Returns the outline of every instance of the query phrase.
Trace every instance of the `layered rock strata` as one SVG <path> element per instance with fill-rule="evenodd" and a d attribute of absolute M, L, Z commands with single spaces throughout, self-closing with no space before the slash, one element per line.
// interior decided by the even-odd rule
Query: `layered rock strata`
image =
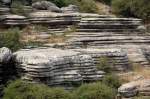
<path fill-rule="evenodd" d="M 118 91 L 121 95 L 123 97 L 130 98 L 128 97 L 133 97 L 138 95 L 143 96 L 150 96 L 150 79 L 145 79 L 143 80 L 133 81 L 122 85 L 118 90 Z"/>
<path fill-rule="evenodd" d="M 104 72 L 100 71 L 98 71 L 91 56 L 79 53 L 80 52 L 77 52 L 69 50 L 62 50 L 50 48 L 46 48 L 48 49 L 39 49 L 25 50 L 21 50 L 15 53 L 14 55 L 16 58 L 16 62 L 20 65 L 17 67 L 21 74 L 22 79 L 24 79 L 36 82 L 41 82 L 46 84 L 50 86 L 60 86 L 71 87 L 74 85 L 82 84 L 80 83 L 83 81 L 88 82 L 100 80 L 104 76 Z"/>
<path fill-rule="evenodd" d="M 85 17 L 87 18 L 82 18 L 81 22 L 77 25 L 77 32 L 73 33 L 71 34 L 73 35 L 67 35 L 70 37 L 74 37 L 67 42 L 71 42 L 69 43 L 80 46 L 84 45 L 88 47 L 115 47 L 113 46 L 119 47 L 123 45 L 128 45 L 133 44 L 137 45 L 146 44 L 144 45 L 149 44 L 149 42 L 150 36 L 144 34 L 144 27 L 142 28 L 141 20 L 140 19 L 126 18 L 108 18 L 110 17 L 101 18 Z"/>
<path fill-rule="evenodd" d="M 47 10 L 43 11 L 40 11 L 34 12 L 29 15 L 30 16 L 29 19 L 31 23 L 31 24 L 42 25 L 47 26 L 49 30 L 48 32 L 51 33 L 57 34 L 66 32 L 66 29 L 70 26 L 74 25 L 79 22 L 80 22 L 80 17 L 79 15 L 74 13 L 74 14 L 56 13 L 47 11 Z"/>
<path fill-rule="evenodd" d="M 108 49 L 97 49 L 90 48 L 86 49 L 74 49 L 74 50 L 83 54 L 86 54 L 91 56 L 94 60 L 94 62 L 96 65 L 97 67 L 100 63 L 101 65 L 101 62 L 105 61 L 109 62 L 106 64 L 109 65 L 113 68 L 114 71 L 123 72 L 124 72 L 131 69 L 130 67 L 129 69 L 129 63 L 127 55 L 127 53 L 121 49 L 114 49 L 116 48 Z M 104 58 L 107 60 L 102 59 Z"/>
<path fill-rule="evenodd" d="M 10 13 L 10 8 L 4 7 L 0 7 L 0 15 L 5 15 Z"/>
<path fill-rule="evenodd" d="M 27 25 L 28 23 L 29 25 L 29 23 L 26 17 L 17 15 L 7 14 L 9 15 L 4 15 L 0 16 L 0 26 L 3 27 L 10 27 L 14 26 L 23 27 Z"/>

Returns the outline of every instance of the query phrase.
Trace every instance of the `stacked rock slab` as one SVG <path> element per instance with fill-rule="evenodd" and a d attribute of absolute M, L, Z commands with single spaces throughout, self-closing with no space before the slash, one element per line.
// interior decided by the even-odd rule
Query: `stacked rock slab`
<path fill-rule="evenodd" d="M 10 8 L 4 7 L 0 7 L 0 15 L 4 15 L 9 14 L 10 10 Z"/>
<path fill-rule="evenodd" d="M 143 96 L 150 96 L 150 82 L 149 84 L 150 80 L 150 79 L 142 79 L 144 80 L 133 81 L 122 85 L 118 90 L 118 91 L 121 95 L 123 97 L 130 98 L 138 95 Z"/>
<path fill-rule="evenodd" d="M 9 15 L 4 15 L 0 16 L 0 26 L 3 27 L 10 27 L 14 26 L 23 27 L 27 25 L 28 23 L 29 25 L 29 23 L 26 17 L 17 15 L 7 14 Z"/>
<path fill-rule="evenodd" d="M 126 45 L 133 44 L 138 45 L 142 44 L 146 44 L 148 45 L 150 41 L 150 37 L 145 34 L 144 33 L 144 28 L 141 23 L 142 20 L 141 19 L 127 18 L 122 18 L 104 17 L 99 17 L 95 16 L 97 17 L 83 17 L 77 28 L 77 32 L 70 35 L 68 36 L 74 37 L 68 42 L 72 42 L 75 45 L 85 45 L 88 47 L 110 47 Z"/>
<path fill-rule="evenodd" d="M 22 79 L 31 80 L 29 81 L 37 82 L 41 82 L 46 84 L 50 86 L 58 86 L 71 87 L 74 85 L 82 84 L 80 83 L 83 81 L 88 82 L 100 80 L 103 77 L 104 73 L 105 72 L 99 71 L 97 70 L 93 60 L 91 56 L 79 53 L 80 52 L 77 52 L 69 50 L 63 50 L 51 48 L 41 49 L 37 48 L 39 49 L 35 49 L 21 50 L 13 54 L 16 58 L 16 62 L 21 65 L 17 67 L 21 74 Z"/>
<path fill-rule="evenodd" d="M 146 48 L 150 43 L 150 35 L 145 33 L 145 28 L 142 24 L 142 20 L 141 19 L 129 18 L 117 18 L 110 16 L 105 16 L 90 14 L 92 15 L 86 16 L 88 15 L 82 16 L 81 22 L 78 25 L 76 30 L 78 31 L 74 33 L 67 35 L 71 38 L 67 41 L 69 49 L 70 48 L 105 48 L 121 48 L 128 52 L 127 53 L 128 57 L 132 60 L 129 60 L 140 64 L 143 66 L 148 66 L 149 63 L 141 51 L 141 48 Z M 136 57 L 140 57 L 142 58 L 137 58 L 136 60 Z"/>
<path fill-rule="evenodd" d="M 127 54 L 126 52 L 120 49 L 97 49 L 90 48 L 86 49 L 74 49 L 74 50 L 82 53 L 85 54 L 92 56 L 93 60 L 94 58 L 94 62 L 96 65 L 97 67 L 99 63 L 100 65 L 101 60 L 99 59 L 106 58 L 107 58 L 108 64 L 111 65 L 114 71 L 123 72 L 124 72 L 130 69 L 129 66 L 129 64 Z"/>
<path fill-rule="evenodd" d="M 30 20 L 31 24 L 42 25 L 48 26 L 50 34 L 51 33 L 64 33 L 66 29 L 67 27 L 68 29 L 68 26 L 74 25 L 80 21 L 80 18 L 78 14 L 72 14 L 58 13 L 52 12 L 45 10 L 46 11 L 42 10 L 40 11 L 34 12 L 29 15 L 30 16 Z"/>

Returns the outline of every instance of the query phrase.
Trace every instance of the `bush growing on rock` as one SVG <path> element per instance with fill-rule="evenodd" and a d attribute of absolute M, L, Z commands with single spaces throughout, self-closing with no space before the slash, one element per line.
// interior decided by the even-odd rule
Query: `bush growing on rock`
<path fill-rule="evenodd" d="M 112 72 L 112 68 L 113 64 L 109 63 L 109 58 L 107 57 L 102 57 L 100 58 L 99 59 L 99 63 L 97 64 L 97 68 L 98 70 L 102 70 L 107 73 L 111 73 Z"/>
<path fill-rule="evenodd" d="M 13 51 L 15 51 L 22 47 L 23 47 L 23 45 L 20 41 L 20 30 L 17 28 L 13 28 L 15 29 L 9 29 L 6 31 L 2 31 L 4 32 L 0 33 L 0 38 L 1 42 L 0 43 L 0 47 L 7 47 L 11 49 Z"/>
<path fill-rule="evenodd" d="M 111 87 L 117 89 L 121 86 L 121 80 L 120 82 L 119 77 L 113 74 L 108 74 L 110 75 L 106 75 L 103 79 L 102 82 Z"/>
<path fill-rule="evenodd" d="M 77 94 L 77 99 L 115 99 L 115 96 L 116 94 L 113 88 L 109 87 L 103 83 L 98 82 L 98 83 L 85 84 L 78 88 L 75 92 L 76 96 Z"/>
<path fill-rule="evenodd" d="M 7 86 L 8 87 L 4 89 L 4 95 L 3 99 L 73 99 L 72 95 L 67 91 L 63 90 L 65 89 L 57 88 L 49 88 L 48 86 L 41 84 L 31 84 L 30 82 L 30 84 L 24 81 L 20 80 L 17 80 L 12 82 Z"/>

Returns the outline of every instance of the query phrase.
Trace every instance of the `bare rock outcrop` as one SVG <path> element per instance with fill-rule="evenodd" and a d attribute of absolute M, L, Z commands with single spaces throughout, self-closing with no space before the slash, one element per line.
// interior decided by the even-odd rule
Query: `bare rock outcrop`
<path fill-rule="evenodd" d="M 124 97 L 133 97 L 138 95 L 143 96 L 150 96 L 150 79 L 145 79 L 143 80 L 133 81 L 122 85 L 118 90 L 119 93 Z"/>
<path fill-rule="evenodd" d="M 50 86 L 59 86 L 72 87 L 72 85 L 76 85 L 81 84 L 82 81 L 88 82 L 100 80 L 104 75 L 104 72 L 100 71 L 97 70 L 93 60 L 91 56 L 79 53 L 80 52 L 77 52 L 69 50 L 63 50 L 51 48 L 41 49 L 38 48 L 38 49 L 21 50 L 13 54 L 16 58 L 16 62 L 19 64 L 17 68 L 21 71 L 20 72 L 22 79 L 24 79 L 36 82 L 41 82 L 46 84 Z"/>
<path fill-rule="evenodd" d="M 107 64 L 109 64 L 112 68 L 113 71 L 120 72 L 125 72 L 129 70 L 130 70 L 128 56 L 127 58 L 127 53 L 121 49 L 114 48 L 108 49 L 98 49 L 92 48 L 89 48 L 85 49 L 74 49 L 74 51 L 80 52 L 80 53 L 89 55 L 94 59 L 94 63 L 97 65 L 102 64 L 99 62 L 103 62 L 100 60 L 104 60 L 104 58 L 107 62 Z"/>
<path fill-rule="evenodd" d="M 14 26 L 23 27 L 29 24 L 29 23 L 26 17 L 24 16 L 9 14 L 4 15 L 0 16 L 0 26 L 3 27 L 9 27 Z"/>
<path fill-rule="evenodd" d="M 39 1 L 32 4 L 33 9 L 40 10 L 47 10 L 53 12 L 61 12 L 61 9 L 54 4 L 54 3 L 47 1 Z"/>

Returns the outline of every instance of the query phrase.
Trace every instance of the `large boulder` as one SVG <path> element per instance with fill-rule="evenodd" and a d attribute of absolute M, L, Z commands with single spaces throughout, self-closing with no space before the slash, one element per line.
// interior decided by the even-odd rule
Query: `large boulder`
<path fill-rule="evenodd" d="M 39 10 L 48 10 L 52 12 L 61 12 L 60 8 L 55 5 L 55 4 L 48 1 L 40 1 L 33 3 L 32 6 L 34 9 Z"/>
<path fill-rule="evenodd" d="M 5 63 L 9 62 L 12 57 L 12 53 L 11 50 L 5 47 L 1 48 L 0 49 L 0 63 Z"/>
<path fill-rule="evenodd" d="M 150 79 L 145 79 L 143 80 L 133 81 L 122 85 L 118 90 L 118 92 L 122 95 L 120 96 L 127 97 L 133 97 L 139 94 L 139 95 L 144 96 L 150 96 Z"/>

